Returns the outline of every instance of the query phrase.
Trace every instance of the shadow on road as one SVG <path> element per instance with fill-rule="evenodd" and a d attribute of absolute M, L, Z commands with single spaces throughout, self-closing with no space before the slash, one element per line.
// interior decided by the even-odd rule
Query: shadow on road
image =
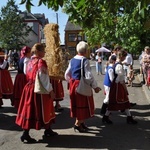
<path fill-rule="evenodd" d="M 48 148 L 55 148 L 60 149 L 58 148 L 71 149 L 71 148 L 78 149 L 97 149 L 120 150 L 141 149 L 148 150 L 147 146 L 150 146 L 150 121 L 148 121 L 150 106 L 148 105 L 136 105 L 131 111 L 133 115 L 139 123 L 136 125 L 130 125 L 126 123 L 126 115 L 120 112 L 116 112 L 112 113 L 110 117 L 113 122 L 112 125 L 103 124 L 101 120 L 102 116 L 100 114 L 100 109 L 95 109 L 95 116 L 87 120 L 86 123 L 90 129 L 87 133 L 82 133 L 74 132 L 73 127 L 75 119 L 70 118 L 70 112 L 69 108 L 64 108 L 64 111 L 56 115 L 56 123 L 52 126 L 55 131 L 56 129 L 59 134 L 58 136 L 45 138 L 46 137 L 39 135 L 40 138 L 34 137 L 39 141 L 33 145 L 38 147 L 38 144 L 46 144 L 45 147 Z M 16 110 L 11 107 L 7 107 L 0 110 L 0 129 L 4 130 L 19 131 L 23 131 L 15 124 Z M 40 134 L 40 131 L 36 131 L 36 133 Z M 139 110 L 143 110 L 140 113 Z M 142 143 L 140 142 L 142 138 Z"/>

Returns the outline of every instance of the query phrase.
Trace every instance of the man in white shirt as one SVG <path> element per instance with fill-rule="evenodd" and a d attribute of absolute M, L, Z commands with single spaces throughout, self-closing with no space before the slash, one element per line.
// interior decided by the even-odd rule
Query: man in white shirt
<path fill-rule="evenodd" d="M 133 59 L 131 54 L 127 52 L 127 55 L 125 59 L 122 63 L 125 71 L 125 83 L 128 83 L 127 74 L 128 76 L 129 69 L 129 65 L 133 65 Z"/>

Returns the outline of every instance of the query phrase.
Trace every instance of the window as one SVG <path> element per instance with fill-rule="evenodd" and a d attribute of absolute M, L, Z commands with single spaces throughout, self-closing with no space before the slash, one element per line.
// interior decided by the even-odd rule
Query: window
<path fill-rule="evenodd" d="M 75 42 L 76 40 L 76 34 L 74 33 L 70 34 L 72 33 L 68 34 L 68 36 L 69 40 L 68 38 L 69 42 L 73 42 L 71 41 Z"/>
<path fill-rule="evenodd" d="M 76 55 L 76 48 L 74 47 L 68 47 L 69 52 L 72 57 Z"/>
<path fill-rule="evenodd" d="M 78 41 L 82 41 L 82 36 L 78 35 Z"/>

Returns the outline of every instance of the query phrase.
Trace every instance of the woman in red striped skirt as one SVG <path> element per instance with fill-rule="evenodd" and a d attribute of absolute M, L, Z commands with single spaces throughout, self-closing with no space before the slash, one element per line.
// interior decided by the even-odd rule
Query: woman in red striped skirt
<path fill-rule="evenodd" d="M 65 78 L 69 83 L 70 101 L 71 108 L 70 109 L 71 117 L 77 118 L 76 119 L 74 127 L 75 132 L 77 130 L 80 132 L 84 132 L 88 129 L 86 125 L 85 124 L 85 120 L 93 116 L 94 116 L 94 102 L 93 95 L 89 96 L 85 96 L 80 94 L 76 92 L 76 89 L 80 81 L 81 73 L 81 60 L 83 59 L 84 76 L 91 79 L 91 86 L 97 94 L 101 89 L 97 86 L 97 82 L 95 80 L 91 71 L 89 60 L 84 56 L 86 56 L 86 52 L 88 48 L 88 46 L 86 42 L 82 41 L 78 43 L 76 49 L 78 53 L 75 57 L 70 60 L 69 65 L 65 73 Z"/>

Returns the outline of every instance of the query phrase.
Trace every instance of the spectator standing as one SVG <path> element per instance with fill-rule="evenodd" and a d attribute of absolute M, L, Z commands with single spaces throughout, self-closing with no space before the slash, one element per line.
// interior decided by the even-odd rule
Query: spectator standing
<path fill-rule="evenodd" d="M 149 68 L 150 70 L 150 47 L 148 46 L 147 45 L 144 49 L 144 54 L 142 56 L 142 65 L 144 77 L 145 84 L 147 87 L 148 83 L 147 81 L 148 73 L 147 75 Z"/>
<path fill-rule="evenodd" d="M 134 74 L 133 65 L 129 65 L 129 71 L 127 76 L 128 80 L 128 86 L 132 86 L 132 83 L 134 79 Z"/>
<path fill-rule="evenodd" d="M 98 52 L 95 58 L 96 62 L 96 70 L 98 76 L 100 72 L 102 75 L 102 58 L 101 53 Z"/>
<path fill-rule="evenodd" d="M 13 64 L 13 54 L 12 50 L 9 50 L 8 55 L 8 60 L 9 66 L 12 70 Z"/>
<path fill-rule="evenodd" d="M 13 60 L 15 69 L 19 68 L 18 67 L 19 55 L 17 51 L 15 50 L 14 49 L 13 56 Z"/>
<path fill-rule="evenodd" d="M 142 63 L 142 59 L 144 52 L 143 50 L 139 57 L 140 69 L 140 76 L 144 75 L 143 74 Z"/>
<path fill-rule="evenodd" d="M 95 54 L 94 53 L 90 53 L 90 58 L 93 62 L 95 59 Z"/>
<path fill-rule="evenodd" d="M 125 71 L 125 83 L 128 83 L 128 77 L 127 77 L 129 73 L 130 68 L 129 70 L 129 65 L 133 65 L 133 59 L 131 54 L 126 50 L 127 54 L 126 58 L 125 59 L 122 63 Z"/>

